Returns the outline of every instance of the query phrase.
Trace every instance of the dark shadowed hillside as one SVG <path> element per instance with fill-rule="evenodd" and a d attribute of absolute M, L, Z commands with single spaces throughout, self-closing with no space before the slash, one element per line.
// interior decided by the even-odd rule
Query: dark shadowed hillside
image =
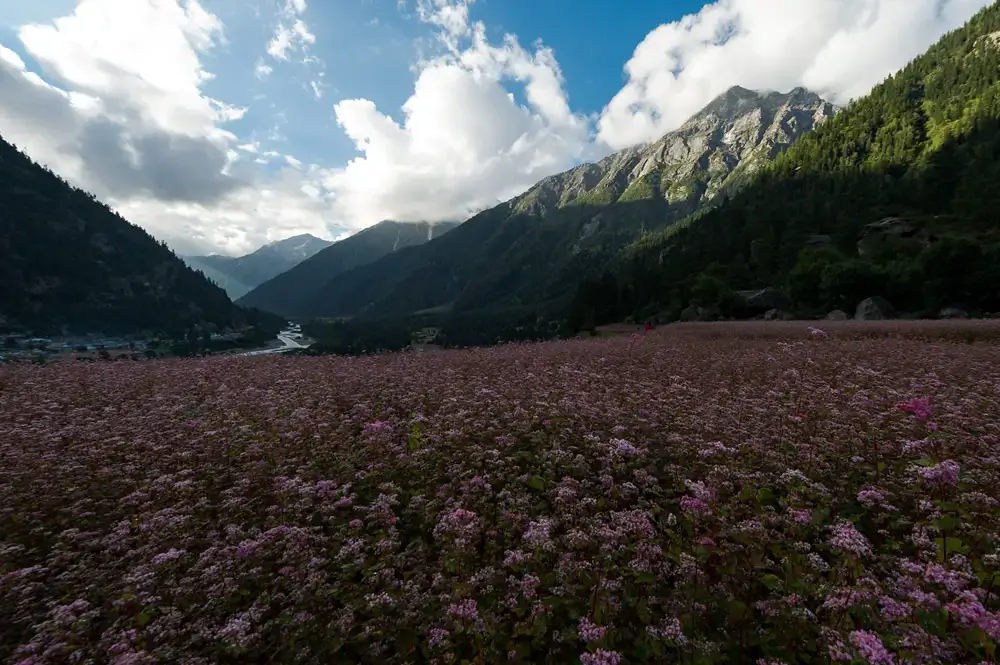
<path fill-rule="evenodd" d="M 163 244 L 113 212 L 92 195 L 75 188 L 31 160 L 6 141 L 0 141 L 0 325 L 55 332 L 66 326 L 75 331 L 133 331 L 145 329 L 174 330 L 205 322 L 221 326 L 244 324 L 249 314 L 231 303 L 222 289 L 210 283 L 203 275 L 189 268 Z"/>
<path fill-rule="evenodd" d="M 383 221 L 321 250 L 287 271 L 260 285 L 238 301 L 241 305 L 258 308 L 291 317 L 310 316 L 314 314 L 309 303 L 318 297 L 337 281 L 338 276 L 356 267 L 370 263 L 384 256 L 402 252 L 407 248 L 425 243 L 451 231 L 457 224 L 449 222 L 432 223 Z"/>

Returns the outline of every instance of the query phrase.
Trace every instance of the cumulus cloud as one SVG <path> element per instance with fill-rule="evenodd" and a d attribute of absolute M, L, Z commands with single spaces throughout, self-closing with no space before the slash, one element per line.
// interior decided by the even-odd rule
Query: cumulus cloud
<path fill-rule="evenodd" d="M 320 167 L 262 146 L 252 137 L 235 137 L 226 124 L 247 112 L 203 92 L 212 75 L 202 65 L 206 53 L 225 41 L 223 23 L 194 0 L 78 0 L 73 13 L 49 23 L 22 27 L 18 34 L 25 51 L 41 67 L 36 73 L 12 50 L 0 44 L 0 134 L 70 181 L 89 190 L 183 253 L 248 252 L 267 242 L 306 231 L 327 238 L 386 219 L 415 220 L 458 219 L 520 193 L 540 179 L 617 148 L 652 140 L 673 129 L 729 86 L 784 90 L 803 85 L 839 102 L 860 95 L 989 2 L 985 0 L 718 0 L 694 14 L 650 31 L 625 66 L 626 82 L 598 116 L 590 118 L 572 109 L 556 54 L 540 42 L 526 49 L 513 34 L 491 43 L 483 24 L 472 19 L 472 0 L 415 0 L 415 15 L 436 34 L 435 53 L 416 62 L 414 88 L 401 109 L 381 109 L 367 99 L 342 99 L 331 108 L 338 125 L 355 146 L 359 155 L 345 164 Z M 306 0 L 281 0 L 275 32 L 262 60 L 247 62 L 261 79 L 287 60 L 322 69 L 322 62 L 309 50 L 315 39 L 305 22 Z M 318 99 L 328 86 L 321 72 L 310 71 L 302 92 Z M 266 142 L 279 137 L 283 115 L 278 108 Z"/>
<path fill-rule="evenodd" d="M 220 34 L 221 24 L 194 2 L 183 8 L 175 4 L 84 0 L 72 16 L 60 18 L 48 25 L 27 25 L 18 34 L 25 47 L 51 77 L 66 89 L 45 82 L 12 51 L 0 45 L 0 128 L 6 138 L 29 148 L 33 157 L 59 167 L 60 173 L 105 198 L 149 196 L 171 200 L 217 201 L 241 183 L 220 174 L 228 162 L 228 142 L 235 137 L 218 126 L 241 115 L 243 111 L 202 95 L 199 86 L 211 76 L 198 63 L 198 53 L 211 47 Z"/>
<path fill-rule="evenodd" d="M 329 238 L 330 194 L 320 186 L 305 187 L 304 177 L 322 181 L 323 171 L 307 173 L 293 166 L 294 158 L 277 160 L 276 176 L 264 177 L 259 169 L 248 168 L 254 159 L 272 160 L 249 152 L 224 125 L 247 111 L 206 96 L 201 87 L 213 77 L 201 66 L 200 57 L 224 39 L 222 23 L 194 0 L 80 0 L 72 14 L 48 23 L 24 26 L 17 33 L 26 51 L 39 63 L 49 82 L 29 69 L 20 55 L 0 44 L 0 134 L 68 180 L 90 191 L 157 236 L 183 251 L 248 252 L 267 242 L 305 231 Z M 293 9 L 304 8 L 303 0 L 293 0 Z"/>
<path fill-rule="evenodd" d="M 604 109 L 598 124 L 598 139 L 615 149 L 652 140 L 675 128 L 719 94 L 735 84 L 750 88 L 784 90 L 804 86 L 839 104 L 867 93 L 873 86 L 917 56 L 945 32 L 960 26 L 991 0 L 719 0 L 678 21 L 659 26 L 644 38 L 625 67 L 627 82 Z"/>
<path fill-rule="evenodd" d="M 590 149 L 588 120 L 570 110 L 559 66 L 552 51 L 539 43 L 533 51 L 525 50 L 511 34 L 498 45 L 488 43 L 483 23 L 469 21 L 469 3 L 462 0 L 422 0 L 416 5 L 420 19 L 438 28 L 443 54 L 420 62 L 413 93 L 402 107 L 402 123 L 379 111 L 373 102 L 363 99 L 342 100 L 334 107 L 337 121 L 362 155 L 327 177 L 325 184 L 336 192 L 335 210 L 356 225 L 367 225 L 383 219 L 411 220 L 457 218 L 514 195 L 545 176 L 573 166 Z M 523 85 L 525 101 L 520 103 L 504 85 L 512 83 Z"/>

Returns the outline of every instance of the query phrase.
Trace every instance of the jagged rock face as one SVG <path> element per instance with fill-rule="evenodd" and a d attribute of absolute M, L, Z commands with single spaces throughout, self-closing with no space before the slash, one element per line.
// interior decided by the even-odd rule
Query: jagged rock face
<path fill-rule="evenodd" d="M 554 208 L 579 203 L 606 203 L 642 199 L 661 198 L 671 203 L 708 201 L 724 190 L 738 185 L 804 134 L 834 115 L 838 108 L 813 93 L 799 87 L 788 93 L 760 92 L 734 87 L 717 98 L 678 129 L 649 145 L 633 147 L 613 154 L 594 164 L 586 164 L 544 180 L 512 202 L 515 211 L 544 214 Z"/>

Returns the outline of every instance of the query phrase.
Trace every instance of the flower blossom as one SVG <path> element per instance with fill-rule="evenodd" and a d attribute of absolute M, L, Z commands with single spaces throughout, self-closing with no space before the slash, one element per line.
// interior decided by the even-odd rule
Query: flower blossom
<path fill-rule="evenodd" d="M 946 460 L 939 464 L 928 467 L 919 467 L 916 472 L 922 479 L 932 485 L 952 485 L 958 483 L 960 467 L 957 462 L 950 460 Z"/>
<path fill-rule="evenodd" d="M 841 522 L 831 527 L 832 533 L 829 543 L 836 548 L 859 557 L 870 555 L 872 554 L 871 546 L 869 542 L 862 533 L 861 534 L 851 522 Z"/>
<path fill-rule="evenodd" d="M 924 421 L 928 420 L 932 412 L 929 400 L 925 398 L 916 397 L 904 402 L 896 405 L 897 408 L 905 412 L 912 414 L 920 420 Z"/>

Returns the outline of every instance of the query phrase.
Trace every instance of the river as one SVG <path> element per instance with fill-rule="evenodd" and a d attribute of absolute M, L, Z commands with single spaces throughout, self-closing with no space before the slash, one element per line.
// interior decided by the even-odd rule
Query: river
<path fill-rule="evenodd" d="M 277 334 L 277 338 L 284 346 L 247 352 L 241 355 L 248 356 L 252 356 L 276 354 L 284 353 L 293 350 L 307 348 L 310 344 L 302 344 L 299 340 L 302 334 L 296 329 L 289 328 L 281 331 Z"/>

